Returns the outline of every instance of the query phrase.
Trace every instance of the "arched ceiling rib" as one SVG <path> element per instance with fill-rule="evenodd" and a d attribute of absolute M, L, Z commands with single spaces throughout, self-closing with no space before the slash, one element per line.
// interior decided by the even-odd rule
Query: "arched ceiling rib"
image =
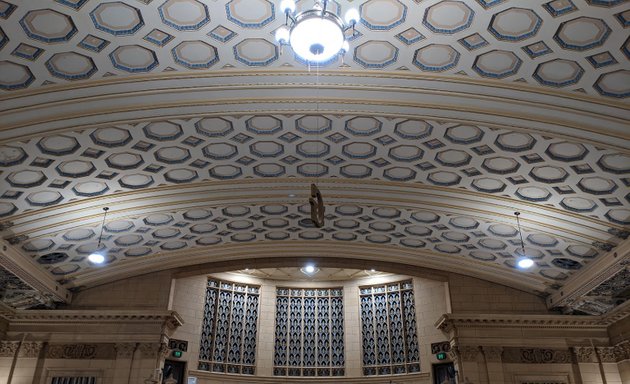
<path fill-rule="evenodd" d="M 0 229 L 15 250 L 31 257 L 66 287 L 87 286 L 148 271 L 216 261 L 292 255 L 377 260 L 391 254 L 400 263 L 459 272 L 537 292 L 555 292 L 579 270 L 624 242 L 630 228 L 630 137 L 627 102 L 629 78 L 627 30 L 629 15 L 622 2 L 495 1 L 425 1 L 371 0 L 359 3 L 364 19 L 344 63 L 339 61 L 310 72 L 286 50 L 282 54 L 271 45 L 273 31 L 282 23 L 267 0 L 236 0 L 212 3 L 189 0 L 93 2 L 0 2 L 0 136 Z M 321 231 L 308 226 L 306 201 L 309 183 L 316 180 L 327 203 L 327 224 Z M 110 264 L 95 269 L 85 258 L 96 246 L 103 206 L 111 207 L 103 241 L 109 252 Z M 526 273 L 513 268 L 520 247 L 512 212 L 521 210 L 526 251 L 536 259 L 536 266 Z M 177 6 L 200 18 L 173 21 Z M 191 51 L 197 59 L 206 51 L 208 60 L 191 65 Z M 116 15 L 119 27 L 107 27 L 109 16 Z M 122 63 L 130 58 L 143 58 L 148 62 Z M 463 15 L 458 25 L 449 15 Z"/>

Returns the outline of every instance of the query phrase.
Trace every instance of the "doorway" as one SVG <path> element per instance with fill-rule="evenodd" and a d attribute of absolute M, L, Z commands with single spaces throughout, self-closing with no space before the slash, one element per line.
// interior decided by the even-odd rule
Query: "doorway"
<path fill-rule="evenodd" d="M 433 384 L 457 384 L 456 374 L 453 362 L 447 362 L 449 363 L 435 364 L 433 366 L 433 379 L 434 377 Z"/>
<path fill-rule="evenodd" d="M 166 360 L 164 364 L 163 375 L 163 379 L 162 383 L 165 383 L 165 380 L 171 378 L 176 380 L 176 384 L 185 384 L 184 380 L 185 378 L 185 374 L 186 362 L 182 361 Z"/>

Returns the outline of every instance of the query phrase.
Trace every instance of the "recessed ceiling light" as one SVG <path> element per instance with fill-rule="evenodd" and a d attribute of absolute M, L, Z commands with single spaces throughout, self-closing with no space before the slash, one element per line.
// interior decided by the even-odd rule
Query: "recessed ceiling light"
<path fill-rule="evenodd" d="M 292 193 L 291 193 L 287 195 L 289 196 L 288 197 L 292 198 L 296 197 L 296 194 Z"/>
<path fill-rule="evenodd" d="M 526 257 L 522 257 L 524 258 L 519 259 L 517 263 L 518 267 L 522 269 L 526 269 L 530 268 L 534 265 L 534 261 L 531 259 Z"/>
<path fill-rule="evenodd" d="M 370 268 L 370 272 L 375 272 L 375 270 L 373 267 L 371 270 Z"/>
<path fill-rule="evenodd" d="M 304 272 L 308 273 L 306 274 L 311 274 L 315 272 L 315 266 L 310 264 L 304 267 Z"/>
<path fill-rule="evenodd" d="M 89 255 L 88 258 L 89 261 L 95 264 L 101 264 L 105 261 L 105 257 L 101 254 L 96 252 Z"/>

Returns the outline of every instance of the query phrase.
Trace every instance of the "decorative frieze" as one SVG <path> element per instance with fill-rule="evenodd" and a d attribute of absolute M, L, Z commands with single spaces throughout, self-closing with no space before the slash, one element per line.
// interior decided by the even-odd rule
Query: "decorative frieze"
<path fill-rule="evenodd" d="M 116 353 L 113 344 L 68 344 L 54 345 L 49 345 L 46 355 L 47 358 L 56 359 L 78 359 L 82 360 L 91 359 L 115 359 Z"/>
<path fill-rule="evenodd" d="M 571 354 L 569 350 L 559 350 L 540 348 L 505 348 L 503 354 L 503 363 L 510 363 L 541 364 L 548 364 L 552 363 L 561 364 L 567 364 L 572 362 Z"/>

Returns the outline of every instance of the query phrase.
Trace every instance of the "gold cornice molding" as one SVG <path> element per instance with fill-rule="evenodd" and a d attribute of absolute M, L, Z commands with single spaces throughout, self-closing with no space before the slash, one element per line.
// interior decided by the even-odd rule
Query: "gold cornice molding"
<path fill-rule="evenodd" d="M 324 69 L 317 72 L 320 78 L 334 77 L 390 79 L 435 81 L 443 83 L 485 86 L 495 88 L 524 92 L 524 91 L 579 101 L 609 106 L 624 108 L 628 108 L 628 103 L 614 99 L 563 90 L 558 88 L 554 89 L 522 83 L 510 83 L 493 79 L 484 79 L 465 76 L 380 70 L 353 70 L 349 69 L 337 70 Z M 120 76 L 70 83 L 49 85 L 45 87 L 14 91 L 10 93 L 0 94 L 0 101 L 47 93 L 88 88 L 94 86 L 111 85 L 126 83 L 144 82 L 154 80 L 208 79 L 222 77 L 240 77 L 247 76 L 251 77 L 274 76 L 314 76 L 311 72 L 302 69 L 270 68 L 268 69 L 246 69 L 199 70 L 184 72 L 168 72 Z"/>
<path fill-rule="evenodd" d="M 33 310 L 15 311 L 9 314 L 2 314 L 0 316 L 8 320 L 12 323 L 53 322 L 68 321 L 82 323 L 124 322 L 122 321 L 143 322 L 163 322 L 168 321 L 177 326 L 183 325 L 183 321 L 180 315 L 175 311 L 163 310 L 165 311 L 145 310 L 109 310 L 105 309 L 93 310 L 82 309 L 80 310 Z"/>
<path fill-rule="evenodd" d="M 95 109 L 79 113 L 63 114 L 46 118 L 28 120 L 17 124 L 0 126 L 0 131 L 22 130 L 34 125 L 47 125 L 71 119 L 88 118 L 96 116 L 109 116 L 118 113 L 122 114 L 143 111 L 147 112 L 188 107 L 205 107 L 212 106 L 268 104 L 277 105 L 315 105 L 322 102 L 317 98 L 268 98 L 215 99 L 211 101 L 204 99 L 144 104 L 129 105 L 122 107 Z M 527 113 L 504 112 L 487 108 L 466 107 L 458 104 L 439 104 L 404 102 L 399 100 L 383 99 L 364 99 L 328 98 L 326 104 L 340 105 L 383 106 L 398 108 L 414 108 L 468 113 L 474 116 L 491 116 L 497 118 L 505 118 L 514 119 L 528 123 L 535 123 L 547 124 L 597 134 L 603 134 L 609 137 L 625 140 L 630 140 L 630 133 L 610 131 L 601 126 L 593 126 L 550 117 L 537 116 Z M 312 108 L 284 108 L 280 109 L 265 108 L 228 111 L 223 110 L 221 114 L 225 115 L 244 114 L 311 114 L 315 112 Z M 392 116 L 391 112 L 355 109 L 329 109 L 321 106 L 316 113 L 336 115 L 343 114 L 355 116 L 360 115 L 377 115 Z M 568 133 L 564 134 L 547 130 L 538 129 L 528 125 L 518 125 L 508 122 L 504 122 L 499 125 L 519 131 L 533 132 L 567 138 L 572 136 Z M 65 131 L 87 128 L 85 123 L 71 126 L 66 126 L 60 130 L 55 129 L 47 130 L 45 134 L 50 134 Z M 129 118 L 123 118 L 100 123 L 98 125 L 108 125 L 129 123 Z M 590 142 L 628 152 L 628 148 L 616 147 L 609 143 L 602 142 L 590 139 Z M 25 140 L 28 136 L 20 135 L 1 140 L 1 144 L 13 141 Z M 169 116 L 180 118 L 190 118 L 186 113 Z M 444 116 L 433 115 L 432 119 L 443 120 Z M 599 115 L 597 118 L 601 120 L 611 120 L 611 118 Z M 554 109 L 553 105 L 545 105 L 545 110 Z M 161 119 L 165 119 L 164 115 L 151 113 Z M 621 124 L 627 121 L 612 118 Z M 29 135 L 31 137 L 42 136 L 42 133 Z M 478 121 L 478 124 L 487 125 L 485 121 Z M 143 122 L 148 119 L 140 118 Z"/>
<path fill-rule="evenodd" d="M 325 77 L 330 83 L 318 85 L 303 79 L 311 75 L 303 71 L 265 70 L 260 72 L 236 71 L 211 71 L 204 73 L 174 73 L 113 78 L 47 87 L 43 89 L 13 93 L 5 99 L 7 105 L 0 115 L 5 116 L 5 123 L 0 126 L 0 133 L 29 127 L 26 133 L 20 132 L 5 134 L 1 142 L 71 130 L 91 128 L 103 125 L 168 118 L 218 114 L 237 115 L 258 113 L 307 114 L 314 112 L 312 108 L 302 107 L 322 101 L 308 93 L 283 97 L 269 97 L 264 89 L 283 89 L 290 93 L 310 87 L 328 91 L 332 96 L 325 99 L 336 107 L 321 106 L 316 113 L 409 117 L 459 121 L 499 127 L 575 139 L 575 132 L 585 132 L 580 138 L 599 145 L 628 150 L 611 138 L 630 139 L 630 135 L 621 128 L 626 122 L 623 113 L 629 106 L 614 100 L 573 93 L 550 92 L 542 87 L 513 86 L 506 83 L 490 80 L 428 75 L 351 72 L 328 72 Z M 135 100 L 167 93 L 187 95 L 202 92 L 217 93 L 189 99 L 178 97 L 176 101 L 163 99 L 139 103 Z M 97 104 L 60 115 L 54 106 L 79 102 Z M 54 92 L 56 101 L 42 103 L 28 99 L 40 94 Z M 136 95 L 133 101 L 120 101 L 116 107 L 100 105 L 93 101 L 122 99 Z M 349 92 L 354 91 L 375 97 L 332 97 L 340 91 Z M 114 88 L 121 83 L 142 88 L 123 93 Z M 244 97 L 222 96 L 220 90 L 240 90 Z M 386 93 L 400 93 L 400 98 L 385 97 Z M 256 98 L 248 89 L 256 90 L 262 95 Z M 228 105 L 236 106 L 228 110 L 215 108 Z M 41 110 L 39 114 L 28 113 L 30 108 Z M 96 121 L 97 116 L 107 116 L 107 120 Z M 445 100 L 439 103 L 430 101 L 440 97 Z M 160 83 L 182 80 L 171 85 Z M 282 82 L 277 82 L 280 76 L 288 77 Z M 419 84 L 401 83 L 405 79 Z M 388 84 L 378 80 L 389 80 L 396 83 Z M 112 116 L 115 111 L 125 116 Z M 207 78 L 206 84 L 197 80 Z M 420 96 L 428 96 L 425 100 L 419 100 Z M 418 109 L 411 113 L 404 109 Z M 502 122 L 495 122 L 497 117 L 502 118 Z M 508 94 L 502 89 L 509 89 L 512 93 Z M 82 94 L 71 93 L 80 89 Z M 603 108 L 589 107 L 596 104 Z M 270 77 L 272 82 L 263 82 Z M 436 114 L 429 111 L 444 111 Z M 250 82 L 258 78 L 261 82 Z M 548 113 L 551 109 L 559 113 Z M 33 130 L 39 124 L 37 132 Z"/>
<path fill-rule="evenodd" d="M 0 110 L 0 117 L 10 112 L 14 113 L 19 112 L 24 113 L 39 109 L 43 106 L 52 106 L 61 107 L 81 101 L 103 101 L 116 98 L 121 95 L 128 96 L 142 97 L 160 94 L 183 93 L 189 94 L 205 91 L 220 92 L 230 90 L 247 90 L 251 89 L 262 90 L 309 89 L 337 91 L 338 90 L 355 90 L 375 92 L 394 92 L 404 94 L 438 95 L 461 96 L 489 102 L 496 100 L 497 96 L 483 94 L 469 90 L 434 90 L 411 87 L 384 85 L 379 86 L 358 84 L 318 84 L 303 82 L 293 82 L 289 83 L 260 83 L 224 85 L 198 85 L 174 88 L 170 87 L 145 89 L 117 93 L 113 92 L 85 97 L 72 97 L 57 101 L 35 103 L 25 106 L 8 109 L 4 111 Z M 568 110 L 577 115 L 596 116 L 625 123 L 627 119 L 609 116 L 603 116 L 568 105 L 563 106 L 545 105 L 549 109 L 560 111 Z M 514 97 L 500 96 L 501 101 L 509 100 L 515 104 L 532 106 L 539 105 L 540 102 L 527 100 Z M 239 102 L 250 103 L 260 100 L 266 103 L 268 99 L 239 99 L 226 99 L 211 104 L 235 104 Z M 366 99 L 358 101 L 362 104 L 371 105 L 393 105 L 388 99 Z M 425 105 L 435 109 L 452 109 L 450 108 L 439 108 L 440 105 L 415 104 L 398 101 L 394 105 L 409 106 Z M 294 102 L 307 103 L 313 103 L 321 99 L 306 99 L 300 100 L 290 99 Z M 342 99 L 330 99 L 336 104 L 350 104 Z M 188 102 L 184 105 L 208 105 L 212 103 Z M 286 103 L 282 98 L 279 102 L 269 99 L 273 103 Z M 5 130 L 19 127 L 8 126 L 0 129 Z"/>
<path fill-rule="evenodd" d="M 601 331 L 605 331 L 610 322 L 606 317 L 600 316 L 558 315 L 536 315 L 520 314 L 516 315 L 494 314 L 474 314 L 470 315 L 444 314 L 434 323 L 435 327 L 443 331 L 448 332 L 455 328 L 528 328 L 551 329 L 596 329 Z"/>
<path fill-rule="evenodd" d="M 490 281 L 534 293 L 540 293 L 546 289 L 545 279 L 540 276 L 510 270 L 503 266 L 472 260 L 465 260 L 452 255 L 447 255 L 427 250 L 410 250 L 388 245 L 376 245 L 328 240 L 309 241 L 297 240 L 284 241 L 262 242 L 237 244 L 231 243 L 223 245 L 160 253 L 111 265 L 105 270 L 96 269 L 67 275 L 68 280 L 67 287 L 93 286 L 138 275 L 165 270 L 174 270 L 214 262 L 234 263 L 234 269 L 243 269 L 237 266 L 243 263 L 255 265 L 257 260 L 272 258 L 280 265 L 294 264 L 299 265 L 301 258 L 315 259 L 323 266 L 332 261 L 336 265 L 343 264 L 344 260 L 350 260 L 352 265 L 364 260 L 368 266 L 372 261 L 394 263 L 461 274 Z"/>

